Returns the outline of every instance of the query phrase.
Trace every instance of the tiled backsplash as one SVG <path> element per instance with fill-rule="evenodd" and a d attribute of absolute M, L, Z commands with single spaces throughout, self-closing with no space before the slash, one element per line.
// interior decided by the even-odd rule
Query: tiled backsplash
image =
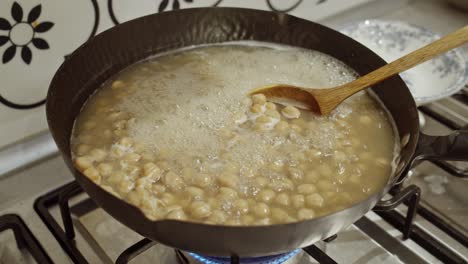
<path fill-rule="evenodd" d="M 350 1 L 334 0 L 46 0 L 0 0 L 0 118 L 0 148 L 47 129 L 44 107 L 44 103 L 49 83 L 55 72 L 67 55 L 92 36 L 110 27 L 137 17 L 153 13 L 182 8 L 214 6 L 221 6 L 242 7 L 285 12 L 310 20 L 317 21 L 351 8 L 373 1 L 385 1 L 383 0 L 354 0 Z"/>

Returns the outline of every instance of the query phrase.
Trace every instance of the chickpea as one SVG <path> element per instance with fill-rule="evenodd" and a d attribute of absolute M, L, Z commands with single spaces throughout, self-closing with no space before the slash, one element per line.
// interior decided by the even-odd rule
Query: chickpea
<path fill-rule="evenodd" d="M 123 159 L 126 161 L 135 163 L 139 161 L 141 158 L 142 157 L 138 154 L 136 153 L 128 153 L 124 155 Z"/>
<path fill-rule="evenodd" d="M 107 163 L 102 163 L 98 165 L 97 168 L 99 172 L 102 176 L 109 176 L 112 172 L 113 168 L 111 164 Z"/>
<path fill-rule="evenodd" d="M 223 175 L 219 175 L 217 179 L 220 185 L 222 186 L 229 187 L 233 188 L 236 187 L 239 181 L 239 177 L 237 175 L 231 174 L 221 174 Z"/>
<path fill-rule="evenodd" d="M 117 121 L 111 126 L 115 129 L 121 130 L 126 128 L 127 122 L 127 120 L 119 120 Z"/>
<path fill-rule="evenodd" d="M 334 151 L 334 153 L 333 157 L 336 162 L 344 162 L 347 158 L 345 153 L 341 151 Z"/>
<path fill-rule="evenodd" d="M 129 192 L 134 189 L 135 185 L 136 184 L 132 181 L 128 180 L 123 180 L 125 181 L 121 181 L 118 185 L 118 191 L 125 194 Z"/>
<path fill-rule="evenodd" d="M 108 183 L 114 184 L 116 185 L 120 183 L 118 182 L 124 181 L 127 176 L 121 171 L 117 171 L 113 173 L 107 178 Z"/>
<path fill-rule="evenodd" d="M 294 185 L 292 181 L 289 179 L 285 178 L 280 180 L 275 180 L 271 183 L 269 184 L 270 188 L 274 189 L 275 191 L 280 192 L 286 190 L 292 190 L 294 189 Z"/>
<path fill-rule="evenodd" d="M 303 132 L 303 128 L 302 127 L 295 124 L 291 124 L 290 126 L 290 130 L 291 129 L 297 133 L 299 133 L 299 134 Z"/>
<path fill-rule="evenodd" d="M 260 219 L 255 222 L 255 225 L 270 225 L 271 223 L 271 219 L 267 217 L 265 218 Z"/>
<path fill-rule="evenodd" d="M 271 216 L 274 221 L 278 222 L 283 223 L 287 221 L 289 217 L 287 213 L 282 209 L 278 208 L 272 208 L 271 211 Z"/>
<path fill-rule="evenodd" d="M 275 198 L 274 202 L 279 205 L 285 206 L 289 206 L 290 203 L 290 199 L 287 193 L 279 193 Z"/>
<path fill-rule="evenodd" d="M 131 164 L 125 164 L 125 162 L 123 161 L 121 161 L 121 166 L 123 169 L 127 174 L 129 176 L 134 179 L 140 174 L 140 168 L 138 166 Z"/>
<path fill-rule="evenodd" d="M 256 118 L 255 122 L 259 123 L 260 124 L 266 124 L 271 122 L 273 120 L 270 117 L 266 116 L 258 116 L 260 117 Z"/>
<path fill-rule="evenodd" d="M 99 184 L 101 180 L 101 175 L 100 175 L 98 170 L 97 169 L 93 167 L 90 167 L 83 171 L 83 174 L 87 177 L 94 182 Z"/>
<path fill-rule="evenodd" d="M 244 225 L 251 225 L 255 222 L 255 218 L 253 216 L 249 215 L 242 215 L 240 218 L 241 223 Z"/>
<path fill-rule="evenodd" d="M 222 138 L 227 139 L 231 139 L 235 137 L 236 135 L 237 134 L 233 131 L 227 128 L 221 128 L 220 130 L 219 128 L 219 133 Z"/>
<path fill-rule="evenodd" d="M 182 179 L 183 178 L 185 182 L 192 182 L 193 178 L 195 174 L 195 170 L 189 167 L 186 167 L 181 170 Z"/>
<path fill-rule="evenodd" d="M 87 121 L 85 122 L 84 122 L 82 127 L 86 130 L 88 130 L 92 129 L 96 127 L 96 123 L 92 121 Z"/>
<path fill-rule="evenodd" d="M 179 220 L 183 220 L 187 219 L 187 217 L 183 209 L 176 209 L 171 211 L 166 215 L 167 220 L 168 219 Z"/>
<path fill-rule="evenodd" d="M 230 218 L 232 219 L 228 219 L 225 223 L 225 225 L 230 226 L 237 226 L 241 225 L 241 224 L 240 220 L 235 218 Z"/>
<path fill-rule="evenodd" d="M 254 130 L 257 131 L 262 132 L 269 131 L 271 128 L 269 124 L 265 123 L 255 123 L 253 127 Z"/>
<path fill-rule="evenodd" d="M 253 114 L 258 114 L 263 113 L 264 109 L 262 105 L 259 104 L 255 104 L 250 107 L 250 112 L 255 113 Z"/>
<path fill-rule="evenodd" d="M 332 177 L 333 174 L 333 170 L 331 169 L 329 165 L 323 164 L 322 165 L 318 167 L 318 172 L 321 177 L 328 178 Z"/>
<path fill-rule="evenodd" d="M 298 211 L 298 219 L 301 220 L 305 220 L 310 219 L 315 217 L 315 212 L 311 209 L 303 208 Z"/>
<path fill-rule="evenodd" d="M 263 203 L 258 203 L 253 206 L 252 211 L 257 217 L 265 217 L 269 215 L 270 213 L 270 209 L 267 204 Z"/>
<path fill-rule="evenodd" d="M 300 194 L 311 194 L 317 191 L 317 189 L 315 185 L 311 184 L 302 184 L 297 187 L 297 192 Z"/>
<path fill-rule="evenodd" d="M 220 187 L 219 190 L 219 197 L 225 199 L 232 199 L 237 198 L 238 195 L 236 191 L 233 189 L 225 187 Z"/>
<path fill-rule="evenodd" d="M 142 160 L 147 161 L 153 161 L 155 158 L 154 154 L 150 152 L 143 152 L 141 155 Z"/>
<path fill-rule="evenodd" d="M 275 129 L 275 131 L 281 135 L 282 135 L 286 134 L 289 130 L 289 126 L 288 122 L 284 121 L 280 121 L 276 124 Z"/>
<path fill-rule="evenodd" d="M 276 110 L 276 108 L 277 108 L 275 103 L 270 102 L 266 102 L 265 106 L 267 110 Z"/>
<path fill-rule="evenodd" d="M 294 208 L 302 208 L 304 207 L 305 199 L 304 195 L 298 194 L 294 195 L 292 195 L 291 198 L 292 206 L 293 204 Z"/>
<path fill-rule="evenodd" d="M 262 94 L 255 94 L 251 96 L 252 100 L 252 101 L 254 104 L 258 104 L 262 105 L 266 103 L 266 96 Z"/>
<path fill-rule="evenodd" d="M 333 191 L 335 190 L 335 186 L 334 185 L 331 181 L 327 180 L 320 180 L 317 184 L 318 189 L 321 191 Z"/>
<path fill-rule="evenodd" d="M 305 182 L 310 183 L 316 183 L 318 181 L 319 177 L 318 173 L 315 171 L 308 171 L 305 175 L 304 180 Z"/>
<path fill-rule="evenodd" d="M 275 110 L 270 110 L 268 109 L 264 112 L 265 116 L 267 116 L 274 119 L 280 119 L 281 117 L 280 113 L 279 112 Z"/>
<path fill-rule="evenodd" d="M 211 221 L 217 224 L 222 224 L 227 221 L 227 216 L 223 211 L 219 210 L 213 210 L 213 211 L 208 219 L 208 221 Z"/>
<path fill-rule="evenodd" d="M 303 177 L 304 174 L 302 170 L 299 169 L 294 167 L 290 167 L 288 170 L 289 175 L 291 179 L 297 181 L 301 181 Z"/>
<path fill-rule="evenodd" d="M 281 112 L 283 115 L 285 117 L 289 119 L 293 119 L 301 117 L 300 116 L 300 112 L 296 107 L 292 106 L 287 106 L 281 110 Z"/>
<path fill-rule="evenodd" d="M 239 113 L 235 115 L 234 115 L 233 119 L 234 119 L 235 124 L 239 125 L 245 123 L 247 120 L 247 116 L 243 113 Z"/>
<path fill-rule="evenodd" d="M 150 212 L 154 212 L 154 211 L 158 210 L 160 202 L 158 199 L 149 195 L 145 195 L 141 200 L 141 204 L 142 209 Z"/>
<path fill-rule="evenodd" d="M 367 115 L 361 115 L 359 118 L 359 122 L 364 125 L 368 125 L 372 123 L 372 121 L 371 117 L 370 117 Z"/>
<path fill-rule="evenodd" d="M 111 113 L 106 117 L 111 121 L 113 121 L 121 119 L 126 115 L 122 112 L 118 111 L 116 112 Z"/>
<path fill-rule="evenodd" d="M 248 200 L 243 199 L 239 199 L 239 200 L 234 201 L 233 206 L 239 213 L 240 214 L 245 214 L 249 212 L 249 205 L 247 201 Z"/>
<path fill-rule="evenodd" d="M 119 138 L 126 137 L 128 136 L 127 131 L 123 129 L 115 129 L 113 132 L 115 136 Z"/>
<path fill-rule="evenodd" d="M 212 214 L 210 205 L 204 202 L 200 201 L 194 201 L 190 206 L 190 213 L 196 218 L 200 219 L 205 218 L 211 215 Z"/>
<path fill-rule="evenodd" d="M 133 148 L 135 151 L 140 153 L 144 151 L 145 150 L 145 146 L 141 143 L 134 143 Z"/>
<path fill-rule="evenodd" d="M 110 156 L 113 158 L 119 158 L 126 154 L 125 153 L 121 148 L 116 146 L 112 146 L 110 152 Z"/>
<path fill-rule="evenodd" d="M 314 193 L 314 194 L 307 195 L 305 198 L 306 205 L 310 207 L 323 207 L 324 201 L 323 197 L 319 194 L 318 193 Z"/>
<path fill-rule="evenodd" d="M 91 148 L 91 146 L 86 144 L 79 144 L 76 149 L 76 154 L 80 156 L 82 156 L 86 154 Z"/>
<path fill-rule="evenodd" d="M 306 160 L 306 156 L 304 152 L 299 151 L 295 151 L 289 154 L 289 155 L 292 160 L 299 161 L 304 161 Z M 302 165 L 301 163 L 300 165 Z"/>
<path fill-rule="evenodd" d="M 191 186 L 185 188 L 185 192 L 191 197 L 196 199 L 200 199 L 204 195 L 204 191 L 201 189 L 197 187 Z"/>
<path fill-rule="evenodd" d="M 166 206 L 173 205 L 176 201 L 176 199 L 174 195 L 169 193 L 163 193 L 162 196 L 161 200 Z"/>
<path fill-rule="evenodd" d="M 280 160 L 274 162 L 269 165 L 269 168 L 277 172 L 281 172 L 284 168 L 284 163 Z"/>
<path fill-rule="evenodd" d="M 193 183 L 194 185 L 199 187 L 204 188 L 210 185 L 213 181 L 212 177 L 206 174 L 197 174 L 199 175 L 195 175 L 195 176 L 193 179 Z"/>
<path fill-rule="evenodd" d="M 158 184 L 153 184 L 152 187 L 152 191 L 156 194 L 161 194 L 165 192 L 166 191 L 166 187 L 164 185 Z"/>
<path fill-rule="evenodd" d="M 124 87 L 125 87 L 125 83 L 124 82 L 120 80 L 117 80 L 113 82 L 111 86 L 111 89 L 120 89 Z"/>
<path fill-rule="evenodd" d="M 268 183 L 269 182 L 267 178 L 263 177 L 258 177 L 254 179 L 255 184 L 259 186 L 260 187 L 265 187 Z"/>
<path fill-rule="evenodd" d="M 233 163 L 231 162 L 227 162 L 224 166 L 224 172 L 227 173 L 237 174 L 239 171 L 239 167 Z"/>
<path fill-rule="evenodd" d="M 87 134 L 83 134 L 78 136 L 78 141 L 81 143 L 92 144 L 95 140 L 95 138 L 91 135 Z"/>
<path fill-rule="evenodd" d="M 127 137 L 124 137 L 120 139 L 118 143 L 122 146 L 128 148 L 132 146 L 133 144 L 133 140 L 131 138 Z"/>
<path fill-rule="evenodd" d="M 126 197 L 126 198 L 129 202 L 130 203 L 136 206 L 139 206 L 141 201 L 141 196 L 135 191 L 130 191 Z"/>
<path fill-rule="evenodd" d="M 161 169 L 155 164 L 151 162 L 147 162 L 143 167 L 142 174 L 145 177 L 149 177 L 155 181 L 156 182 L 157 180 L 158 182 L 161 177 Z"/>
<path fill-rule="evenodd" d="M 171 166 L 169 162 L 167 161 L 158 161 L 157 164 L 157 166 L 161 169 L 165 171 L 169 171 L 167 170 L 171 169 Z"/>
<path fill-rule="evenodd" d="M 86 156 L 82 156 L 84 157 L 80 157 L 76 158 L 74 162 L 76 167 L 81 171 L 83 172 L 86 169 L 92 166 L 93 166 L 93 160 L 90 158 Z"/>
<path fill-rule="evenodd" d="M 266 203 L 269 203 L 273 200 L 275 196 L 275 192 L 272 190 L 268 189 L 264 189 L 258 193 L 258 196 L 260 200 Z"/>
<path fill-rule="evenodd" d="M 151 178 L 147 177 L 143 177 L 138 179 L 137 179 L 135 183 L 137 188 L 141 188 L 150 189 L 154 181 Z"/>
<path fill-rule="evenodd" d="M 178 176 L 178 175 L 171 171 L 170 171 L 165 174 L 164 181 L 167 187 L 171 189 L 172 190 L 180 190 L 184 185 L 184 183 L 181 177 Z"/>

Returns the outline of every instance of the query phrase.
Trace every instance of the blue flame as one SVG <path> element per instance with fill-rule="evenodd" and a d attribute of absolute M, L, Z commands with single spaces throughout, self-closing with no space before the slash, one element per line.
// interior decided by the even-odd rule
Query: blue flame
<path fill-rule="evenodd" d="M 286 253 L 277 255 L 261 257 L 247 258 L 241 258 L 239 263 L 246 264 L 281 264 L 296 255 L 301 249 L 297 249 L 293 251 L 288 253 Z M 230 257 L 213 257 L 203 256 L 193 253 L 188 253 L 191 257 L 203 264 L 230 264 Z"/>

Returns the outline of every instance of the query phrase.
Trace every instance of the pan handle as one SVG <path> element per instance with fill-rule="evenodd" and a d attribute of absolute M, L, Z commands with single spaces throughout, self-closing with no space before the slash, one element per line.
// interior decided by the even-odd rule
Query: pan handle
<path fill-rule="evenodd" d="M 466 126 L 460 130 L 455 131 L 448 135 L 444 136 L 430 136 L 420 132 L 418 143 L 415 154 L 413 160 L 440 160 L 463 161 L 468 161 L 468 126 Z"/>
<path fill-rule="evenodd" d="M 451 134 L 443 136 L 435 136 L 427 135 L 421 132 L 419 134 L 419 138 L 415 152 L 404 172 L 402 172 L 400 177 L 394 184 L 394 186 L 400 186 L 403 181 L 408 177 L 410 169 L 419 162 L 425 160 L 438 160 L 461 161 L 468 161 L 468 125 L 460 129 L 452 132 Z"/>

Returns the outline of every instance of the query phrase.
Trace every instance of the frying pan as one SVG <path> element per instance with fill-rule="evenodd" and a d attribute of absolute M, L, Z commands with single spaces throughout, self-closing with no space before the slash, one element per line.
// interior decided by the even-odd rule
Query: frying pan
<path fill-rule="evenodd" d="M 448 136 L 434 137 L 419 133 L 418 115 L 414 100 L 404 82 L 397 75 L 375 86 L 373 90 L 389 111 L 396 124 L 402 147 L 396 172 L 390 178 L 387 185 L 369 198 L 340 211 L 321 217 L 295 223 L 260 226 L 225 226 L 168 220 L 152 221 L 146 218 L 138 208 L 113 196 L 88 179 L 74 168 L 71 157 L 70 140 L 74 121 L 88 97 L 106 80 L 128 66 L 152 55 L 189 46 L 232 41 L 251 40 L 284 44 L 320 51 L 341 60 L 362 75 L 385 64 L 383 60 L 367 48 L 348 37 L 324 26 L 288 15 L 256 10 L 233 8 L 198 8 L 161 13 L 140 18 L 121 24 L 98 35 L 77 49 L 61 66 L 53 78 L 48 92 L 46 110 L 49 128 L 64 159 L 78 182 L 94 201 L 112 216 L 141 235 L 172 247 L 211 256 L 230 256 L 251 257 L 277 254 L 303 247 L 331 236 L 350 225 L 372 209 L 388 190 L 402 180 L 414 161 L 422 159 L 450 159 L 457 160 L 468 159 L 468 131 L 457 131 Z"/>

